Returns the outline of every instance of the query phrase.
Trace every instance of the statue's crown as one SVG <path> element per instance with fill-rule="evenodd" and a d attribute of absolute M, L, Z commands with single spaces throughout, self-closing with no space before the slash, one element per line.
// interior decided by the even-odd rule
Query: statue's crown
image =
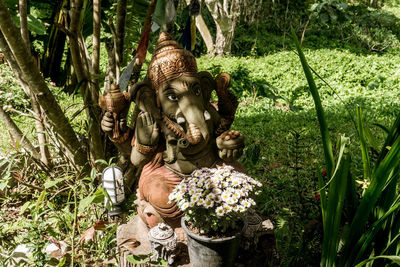
<path fill-rule="evenodd" d="M 158 90 L 163 83 L 168 81 L 180 77 L 183 73 L 192 74 L 197 74 L 197 66 L 195 58 L 192 53 L 183 48 L 175 41 L 172 38 L 168 33 L 162 32 L 159 37 L 156 47 L 148 68 L 148 77 L 152 82 L 155 89 Z"/>

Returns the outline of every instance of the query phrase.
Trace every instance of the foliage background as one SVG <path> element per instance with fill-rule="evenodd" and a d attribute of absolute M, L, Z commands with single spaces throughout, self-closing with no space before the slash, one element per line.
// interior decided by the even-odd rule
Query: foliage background
<path fill-rule="evenodd" d="M 369 152 L 373 158 L 384 139 L 384 132 L 374 124 L 389 126 L 400 113 L 400 45 L 400 9 L 398 1 L 385 1 L 385 5 L 378 9 L 368 7 L 361 3 L 345 3 L 334 0 L 320 1 L 264 1 L 254 21 L 247 21 L 243 17 L 237 27 L 231 55 L 224 57 L 205 56 L 206 48 L 198 34 L 194 53 L 198 58 L 199 70 L 209 70 L 214 76 L 223 71 L 230 73 L 232 78 L 231 88 L 241 101 L 233 128 L 245 134 L 247 148 L 242 161 L 250 174 L 264 184 L 262 193 L 258 199 L 258 212 L 274 220 L 277 246 L 282 266 L 308 265 L 314 266 L 319 264 L 321 248 L 322 232 L 317 185 L 317 166 L 323 166 L 324 162 L 317 121 L 311 96 L 289 34 L 292 25 L 301 38 L 309 64 L 335 91 L 317 79 L 317 85 L 322 99 L 333 140 L 342 133 L 350 138 L 349 152 L 358 151 L 358 136 L 353 122 L 355 106 L 362 107 L 366 124 L 371 133 L 372 148 Z M 79 217 L 78 234 L 82 234 L 101 219 L 103 194 L 98 190 L 99 176 L 96 172 L 82 181 L 75 181 L 74 172 L 62 158 L 56 159 L 62 167 L 51 177 L 27 164 L 20 149 L 10 139 L 8 132 L 0 121 L 1 180 L 5 179 L 10 161 L 16 170 L 25 169 L 24 179 L 47 191 L 42 191 L 22 185 L 16 181 L 8 183 L 8 188 L 1 190 L 0 231 L 0 263 L 18 244 L 30 242 L 34 244 L 36 256 L 33 260 L 38 265 L 45 263 L 49 258 L 39 249 L 48 242 L 44 237 L 50 236 L 58 240 L 65 240 L 72 234 L 71 222 Z M 33 121 L 17 112 L 29 113 L 30 106 L 19 85 L 7 65 L 1 64 L 0 69 L 0 106 L 13 106 L 7 110 L 29 139 L 35 140 Z M 47 81 L 76 131 L 85 139 L 85 119 L 81 111 L 83 103 L 80 95 L 74 88 L 55 81 Z M 98 241 L 81 245 L 80 259 L 99 263 L 109 259 L 114 243 L 115 225 L 109 225 L 105 231 L 99 231 Z M 125 65 L 131 57 L 140 37 L 139 29 L 146 9 L 140 0 L 129 1 L 128 12 Z M 52 1 L 32 1 L 32 14 L 42 22 L 47 32 Z M 186 21 L 187 9 L 180 3 L 176 24 L 175 39 L 179 39 Z M 47 33 L 42 35 L 38 33 L 32 33 L 32 44 L 37 53 L 43 53 Z M 353 153 L 353 173 L 362 175 L 362 162 L 360 153 Z M 215 26 L 208 11 L 203 7 L 203 16 L 212 34 L 215 35 Z M 105 16 L 112 16 L 116 8 L 116 3 L 104 1 Z M 103 45 L 101 59 L 101 74 L 106 72 L 107 56 Z M 73 193 L 51 196 L 61 190 L 68 190 Z M 110 37 L 110 32 L 104 29 L 102 38 Z M 134 208 L 129 201 L 126 208 L 132 213 Z M 151 43 L 155 42 L 156 34 L 152 34 Z"/>

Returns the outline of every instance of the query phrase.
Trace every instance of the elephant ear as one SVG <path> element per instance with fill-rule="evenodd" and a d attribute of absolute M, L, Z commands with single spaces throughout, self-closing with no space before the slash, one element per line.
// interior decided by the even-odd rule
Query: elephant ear
<path fill-rule="evenodd" d="M 134 86 L 130 88 L 129 92 L 130 92 L 131 99 L 137 106 L 141 111 L 150 113 L 153 117 L 153 118 L 157 120 L 161 119 L 160 109 L 159 108 L 156 101 L 156 96 L 155 91 L 152 87 L 151 83 L 148 81 L 142 81 L 144 82 L 139 82 L 134 85 Z"/>
<path fill-rule="evenodd" d="M 238 102 L 236 97 L 233 93 L 229 91 L 229 87 L 231 79 L 229 74 L 224 72 L 222 72 L 215 78 L 216 84 L 216 90 L 218 98 L 218 111 L 223 118 L 224 116 L 229 117 L 234 115 L 238 106 Z"/>
<path fill-rule="evenodd" d="M 200 82 L 202 88 L 202 92 L 205 103 L 207 103 L 210 101 L 212 90 L 214 90 L 216 87 L 216 83 L 214 79 L 210 73 L 206 71 L 203 71 L 198 73 Z"/>

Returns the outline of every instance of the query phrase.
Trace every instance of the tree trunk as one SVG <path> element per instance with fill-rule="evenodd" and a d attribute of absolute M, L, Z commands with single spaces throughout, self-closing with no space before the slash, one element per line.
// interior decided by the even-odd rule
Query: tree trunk
<path fill-rule="evenodd" d="M 54 129 L 58 133 L 62 143 L 72 154 L 74 163 L 79 166 L 83 167 L 87 164 L 86 156 L 68 120 L 58 104 L 39 71 L 34 61 L 29 52 L 24 45 L 20 45 L 23 41 L 18 29 L 13 22 L 6 6 L 2 0 L 0 0 L 0 29 L 4 36 L 21 70 L 24 79 L 27 83 L 52 124 L 54 125 Z"/>
<path fill-rule="evenodd" d="M 40 149 L 41 161 L 47 166 L 51 166 L 50 159 L 50 153 L 47 144 L 45 133 L 45 128 L 43 122 L 44 117 L 40 107 L 32 92 L 29 89 L 29 87 L 23 85 L 28 96 L 30 97 L 32 108 L 38 119 L 39 120 L 35 120 L 35 125 Z M 30 51 L 29 34 L 27 20 L 27 5 L 26 0 L 19 0 L 20 25 L 21 35 L 28 51 Z"/>
<path fill-rule="evenodd" d="M 101 110 L 98 105 L 99 92 L 99 88 L 94 85 L 91 81 L 91 74 L 90 72 L 91 66 L 89 62 L 87 49 L 84 42 L 81 31 L 82 23 L 82 16 L 81 16 L 83 4 L 83 0 L 78 0 L 74 1 L 71 1 L 71 17 L 69 42 L 73 65 L 77 78 L 79 84 L 80 82 L 80 90 L 86 107 L 86 113 L 88 120 L 89 130 L 88 128 L 89 138 L 89 145 L 93 164 L 96 159 L 104 159 L 103 140 L 100 128 Z"/>
<path fill-rule="evenodd" d="M 109 22 L 110 30 L 112 34 L 112 46 L 109 47 L 112 47 L 112 61 L 114 62 L 114 66 L 115 66 L 113 71 L 115 74 L 115 78 L 116 82 L 117 82 L 120 76 L 120 64 L 119 55 L 117 52 L 117 35 L 115 27 L 113 22 L 112 19 L 109 19 Z"/>
<path fill-rule="evenodd" d="M 63 59 L 66 38 L 66 34 L 61 29 L 61 27 L 65 27 L 66 23 L 66 16 L 62 9 L 67 5 L 67 0 L 57 0 L 58 4 L 55 6 L 54 11 L 55 15 L 51 27 L 50 35 L 42 59 L 42 70 L 44 77 L 50 77 L 52 81 L 56 82 L 58 84 L 64 84 L 67 77 L 66 73 L 61 71 L 62 57 Z"/>
<path fill-rule="evenodd" d="M 20 21 L 20 25 L 21 35 L 24 42 L 27 47 L 28 50 L 30 50 L 29 41 L 29 34 L 27 20 L 27 4 L 26 0 L 19 0 L 19 7 Z"/>
<path fill-rule="evenodd" d="M 231 52 L 231 48 L 233 40 L 234 34 L 235 23 L 232 21 L 226 21 L 226 24 L 223 22 L 216 24 L 216 32 L 215 51 L 216 55 L 221 56 L 225 54 L 230 54 Z"/>
<path fill-rule="evenodd" d="M 93 74 L 97 77 L 92 81 L 98 86 L 96 87 L 100 88 L 99 83 L 99 79 L 97 78 L 100 73 L 100 64 L 99 66 L 100 60 L 100 35 L 101 23 L 100 25 L 101 19 L 101 14 L 100 10 L 101 6 L 101 0 L 93 0 L 93 55 L 92 68 Z"/>
<path fill-rule="evenodd" d="M 208 28 L 201 15 L 200 13 L 199 15 L 195 16 L 196 26 L 200 33 L 205 44 L 207 48 L 207 53 L 210 54 L 214 51 L 214 44 L 213 39 Z M 186 4 L 189 5 L 191 1 L 190 0 L 186 0 Z"/>
<path fill-rule="evenodd" d="M 204 0 L 211 14 L 216 25 L 216 32 L 215 51 L 216 55 L 220 56 L 231 52 L 231 47 L 234 35 L 234 32 L 236 24 L 236 13 L 235 15 L 237 5 L 236 0 L 228 1 L 224 0 L 222 4 L 219 0 Z M 230 4 L 230 6 L 227 5 Z"/>
<path fill-rule="evenodd" d="M 105 78 L 104 85 L 103 94 L 106 94 L 110 89 L 111 84 L 116 83 L 117 83 L 116 78 L 116 72 L 115 74 L 116 67 L 115 60 L 114 43 L 111 41 L 109 41 L 105 43 L 105 47 L 107 52 L 108 58 L 107 75 Z"/>
<path fill-rule="evenodd" d="M 207 48 L 207 53 L 211 54 L 214 50 L 214 44 L 213 39 L 205 22 L 204 21 L 204 20 L 201 15 L 196 16 L 196 26 L 200 33 L 202 37 Z"/>
<path fill-rule="evenodd" d="M 124 45 L 125 29 L 126 14 L 127 4 L 127 0 L 118 0 L 117 6 L 117 10 L 116 31 L 116 62 L 119 62 L 119 64 L 123 64 L 123 49 Z"/>

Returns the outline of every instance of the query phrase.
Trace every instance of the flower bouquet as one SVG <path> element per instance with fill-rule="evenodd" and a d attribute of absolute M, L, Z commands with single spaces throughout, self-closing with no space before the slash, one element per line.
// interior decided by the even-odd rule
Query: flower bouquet
<path fill-rule="evenodd" d="M 195 171 L 188 177 L 181 181 L 169 196 L 169 200 L 175 202 L 185 215 L 182 219 L 181 224 L 187 235 L 188 241 L 188 248 L 191 267 L 212 266 L 234 266 L 235 259 L 239 248 L 241 234 L 242 234 L 246 227 L 245 216 L 248 209 L 255 204 L 252 195 L 257 193 L 257 187 L 261 187 L 261 183 L 240 172 L 235 171 L 233 167 L 225 165 L 217 168 L 203 168 Z"/>
<path fill-rule="evenodd" d="M 175 202 L 185 215 L 185 219 L 192 229 L 198 229 L 199 235 L 215 236 L 213 237 L 224 236 L 235 231 L 238 232 L 243 228 L 243 223 L 246 212 L 250 207 L 255 205 L 255 201 L 251 197 L 258 192 L 257 188 L 261 186 L 261 183 L 243 173 L 235 171 L 232 166 L 225 165 L 217 168 L 203 168 L 195 171 L 188 177 L 181 181 L 169 196 L 169 200 Z"/>

